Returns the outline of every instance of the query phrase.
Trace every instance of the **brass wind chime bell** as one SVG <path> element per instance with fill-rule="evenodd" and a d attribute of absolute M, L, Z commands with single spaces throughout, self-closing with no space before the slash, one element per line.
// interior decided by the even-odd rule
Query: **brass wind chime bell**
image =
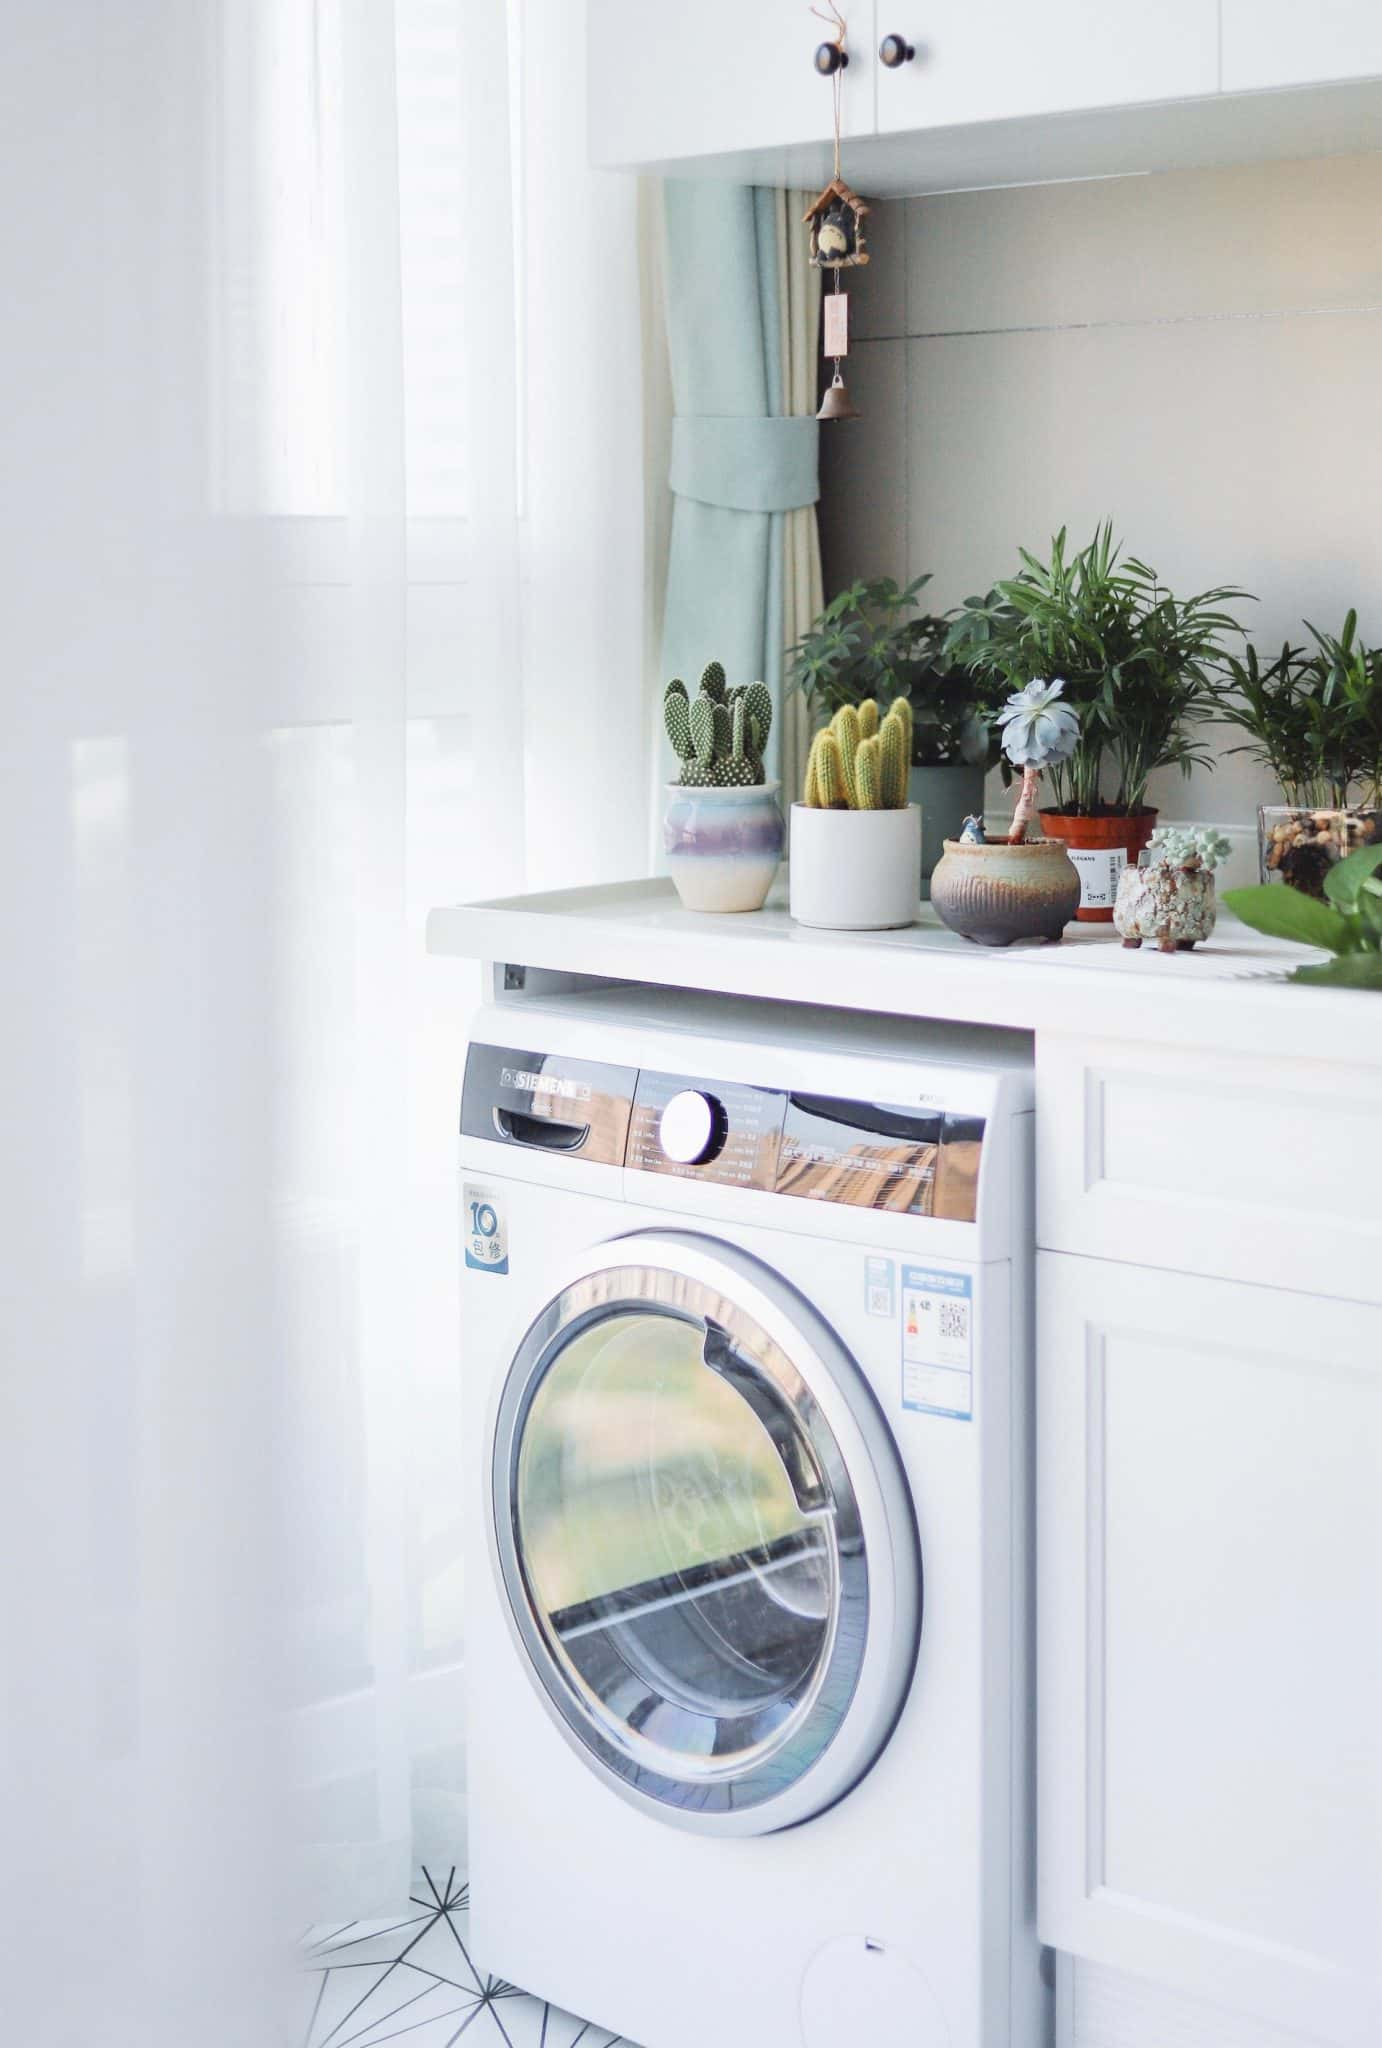
<path fill-rule="evenodd" d="M 857 419 L 861 416 L 848 391 L 841 365 L 848 352 L 848 299 L 841 286 L 841 270 L 868 263 L 865 222 L 870 207 L 842 180 L 840 154 L 842 75 L 849 61 L 846 45 L 846 21 L 831 0 L 829 16 L 814 7 L 810 11 L 835 26 L 835 37 L 816 48 L 815 69 L 831 79 L 834 103 L 834 177 L 803 217 L 810 234 L 810 260 L 813 266 L 834 272 L 834 288 L 823 300 L 823 355 L 833 362 L 833 375 L 816 416 L 821 421 Z"/>

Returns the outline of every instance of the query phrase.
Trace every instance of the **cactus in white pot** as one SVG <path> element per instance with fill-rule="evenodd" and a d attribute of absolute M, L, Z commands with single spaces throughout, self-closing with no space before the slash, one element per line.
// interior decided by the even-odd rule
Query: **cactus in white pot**
<path fill-rule="evenodd" d="M 911 708 L 901 697 L 882 716 L 875 700 L 843 705 L 812 743 L 802 801 L 792 806 L 791 913 L 799 923 L 826 929 L 886 929 L 913 923 L 919 906 L 921 810 L 908 802 L 908 773 L 912 749 Z"/>

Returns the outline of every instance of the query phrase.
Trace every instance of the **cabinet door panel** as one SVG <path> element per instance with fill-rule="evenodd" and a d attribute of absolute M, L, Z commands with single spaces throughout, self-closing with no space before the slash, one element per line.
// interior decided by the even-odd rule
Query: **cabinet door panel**
<path fill-rule="evenodd" d="M 1218 89 L 1218 14 L 1215 0 L 1166 0 L 1152 8 L 1140 0 L 1059 0 L 1055 6 L 1037 7 L 1008 0 L 997 6 L 977 7 L 972 0 L 933 0 L 923 10 L 879 0 L 879 31 L 905 33 L 917 48 L 916 60 L 892 73 L 880 66 L 877 90 L 879 130 L 886 133 L 1055 112 L 1212 94 Z"/>
<path fill-rule="evenodd" d="M 1222 0 L 1223 89 L 1232 92 L 1382 75 L 1382 9 L 1376 0 L 1317 0 L 1307 8 L 1288 0 Z"/>
<path fill-rule="evenodd" d="M 1039 1932 L 1047 1943 L 1349 2048 L 1382 2039 L 1382 1310 L 1045 1252 L 1039 1262 Z"/>
<path fill-rule="evenodd" d="M 801 0 L 708 0 L 694 5 L 648 0 L 588 0 L 589 145 L 592 162 L 604 165 L 633 165 L 827 140 L 833 131 L 831 82 L 814 70 L 813 51 L 830 33 Z M 848 13 L 850 58 L 842 86 L 842 132 L 849 137 L 873 132 L 875 64 L 872 0 Z"/>

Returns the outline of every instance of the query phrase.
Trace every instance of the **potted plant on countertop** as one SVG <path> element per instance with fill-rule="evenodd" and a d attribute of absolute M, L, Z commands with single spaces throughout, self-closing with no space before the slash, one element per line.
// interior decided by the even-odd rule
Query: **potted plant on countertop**
<path fill-rule="evenodd" d="M 1026 839 L 1036 811 L 1039 776 L 1070 760 L 1080 741 L 1079 719 L 1062 700 L 1063 681 L 1035 679 L 1011 697 L 999 717 L 1004 755 L 1023 777 L 1010 832 L 1005 841 L 987 842 L 979 815 L 969 818 L 958 840 L 948 840 L 932 880 L 931 903 L 943 922 L 961 935 L 983 945 L 1002 946 L 1027 937 L 1058 942 L 1080 904 L 1080 878 L 1061 839 Z"/>
<path fill-rule="evenodd" d="M 669 785 L 663 836 L 669 872 L 685 909 L 717 913 L 752 911 L 761 907 L 772 884 L 783 850 L 784 828 L 778 800 L 779 782 L 765 778 L 762 757 L 772 720 L 772 697 L 762 681 L 727 689 L 723 665 L 711 661 L 703 673 L 698 694 L 692 701 L 681 679 L 672 679 L 663 696 L 667 735 L 682 765 L 679 779 Z"/>
<path fill-rule="evenodd" d="M 823 929 L 860 930 L 897 928 L 914 922 L 919 908 L 920 811 L 908 798 L 907 780 L 912 738 L 909 702 L 900 697 L 880 720 L 878 703 L 844 704 L 813 741 L 802 801 L 793 805 L 789 876 L 791 916 L 799 923 Z"/>
<path fill-rule="evenodd" d="M 1356 850 L 1329 867 L 1322 884 L 1323 899 L 1290 885 L 1271 884 L 1225 891 L 1224 904 L 1244 922 L 1262 933 L 1323 949 L 1333 957 L 1324 962 L 1302 964 L 1292 972 L 1291 981 L 1321 987 L 1351 989 L 1382 994 L 1382 843 Z"/>
<path fill-rule="evenodd" d="M 856 581 L 836 596 L 788 653 L 791 681 L 817 716 L 830 719 L 841 706 L 906 697 L 912 713 L 912 749 L 909 763 L 908 796 L 920 806 L 922 821 L 921 878 L 923 895 L 947 837 L 958 835 L 964 817 L 983 810 L 984 777 L 994 758 L 989 685 L 944 653 L 948 619 L 920 610 L 920 595 L 931 578 L 922 574 L 904 587 L 887 577 Z"/>
<path fill-rule="evenodd" d="M 1079 742 L 1069 759 L 1053 764 L 1050 777 L 1052 801 L 1041 813 L 1044 831 L 1067 842 L 1082 879 L 1081 921 L 1110 921 L 1119 873 L 1146 847 L 1157 818 L 1146 802 L 1148 779 L 1160 768 L 1214 765 L 1194 728 L 1215 709 L 1214 676 L 1229 638 L 1243 630 L 1223 606 L 1247 593 L 1221 586 L 1182 601 L 1165 588 L 1155 570 L 1122 552 L 1106 522 L 1086 547 L 1068 557 L 1065 528 L 1054 537 L 1046 562 L 1022 549 L 1023 569 L 986 599 L 969 599 L 947 635 L 947 652 L 980 675 L 997 676 L 1013 687 L 1058 674 L 1081 725 Z"/>
<path fill-rule="evenodd" d="M 1214 871 L 1231 853 L 1230 840 L 1211 828 L 1164 828 L 1153 833 L 1144 864 L 1126 868 L 1120 877 L 1113 919 L 1125 947 L 1134 949 L 1151 939 L 1161 952 L 1188 951 L 1211 934 L 1217 920 Z"/>
<path fill-rule="evenodd" d="M 1285 804 L 1259 807 L 1259 873 L 1264 885 L 1274 876 L 1321 900 L 1328 870 L 1350 852 L 1382 841 L 1382 653 L 1357 640 L 1357 613 L 1351 609 L 1338 636 L 1306 624 L 1315 644 L 1313 653 L 1285 644 L 1276 660 L 1263 667 L 1253 646 L 1226 665 L 1217 716 L 1250 735 L 1240 749 L 1270 769 L 1281 788 Z"/>

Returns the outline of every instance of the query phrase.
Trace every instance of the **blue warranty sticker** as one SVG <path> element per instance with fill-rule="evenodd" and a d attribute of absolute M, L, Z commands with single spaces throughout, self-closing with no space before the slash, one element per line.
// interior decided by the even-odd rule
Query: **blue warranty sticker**
<path fill-rule="evenodd" d="M 944 1269 L 904 1266 L 902 1274 L 902 1407 L 967 1420 L 973 1412 L 973 1277 Z"/>
<path fill-rule="evenodd" d="M 466 1184 L 463 1190 L 463 1209 L 465 1240 L 465 1264 L 467 1268 L 492 1274 L 506 1274 L 509 1269 L 506 1221 L 498 1198 L 488 1189 Z"/>

